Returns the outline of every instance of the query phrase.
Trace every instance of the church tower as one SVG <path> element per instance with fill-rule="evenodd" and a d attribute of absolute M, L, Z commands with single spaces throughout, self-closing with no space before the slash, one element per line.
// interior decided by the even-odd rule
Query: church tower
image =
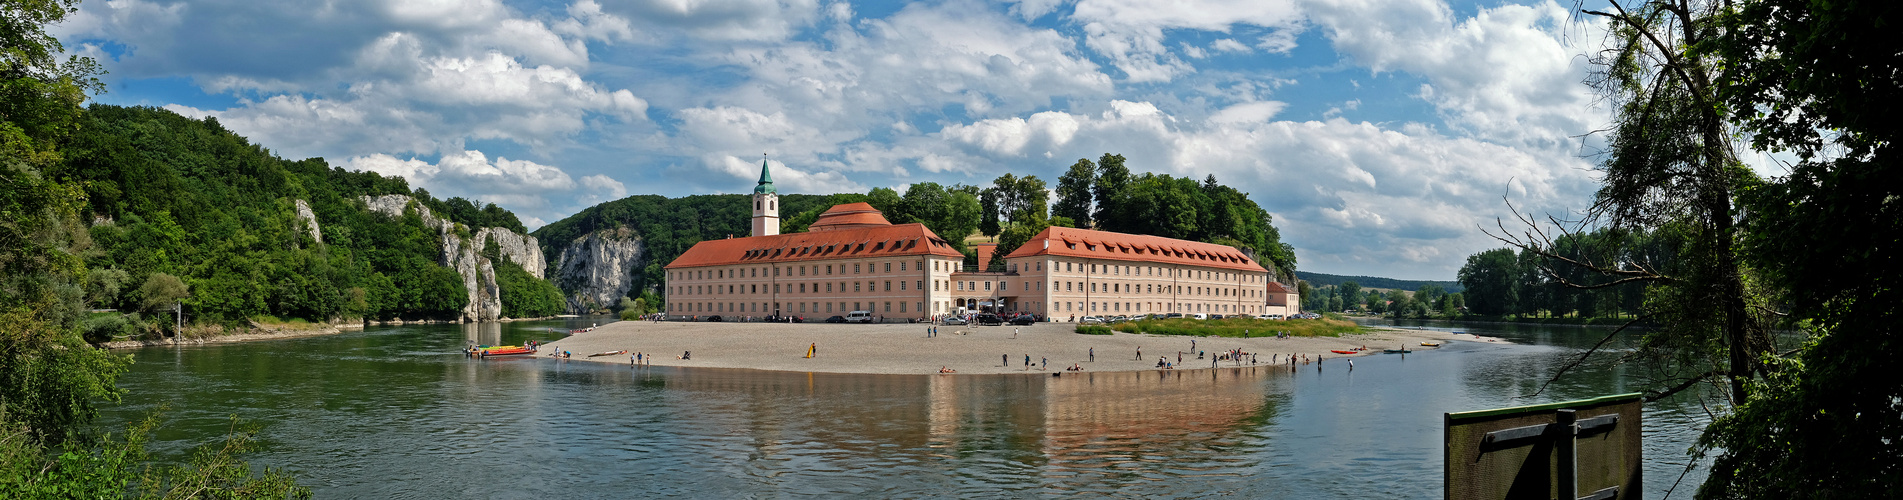
<path fill-rule="evenodd" d="M 753 208 L 751 236 L 769 236 L 779 234 L 780 220 L 777 204 L 778 198 L 777 193 L 768 171 L 768 162 L 763 159 L 761 173 L 753 195 Z"/>

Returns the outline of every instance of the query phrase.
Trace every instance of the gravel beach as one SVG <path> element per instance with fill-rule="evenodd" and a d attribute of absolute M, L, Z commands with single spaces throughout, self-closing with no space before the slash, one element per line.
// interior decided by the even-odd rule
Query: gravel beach
<path fill-rule="evenodd" d="M 1420 342 L 1505 342 L 1466 334 L 1416 330 L 1378 330 L 1340 337 L 1248 338 L 1192 337 L 1118 333 L 1108 336 L 1075 334 L 1073 323 L 1041 323 L 1031 326 L 940 326 L 938 336 L 927 338 L 927 324 L 796 324 L 621 321 L 545 344 L 537 357 L 567 351 L 577 360 L 628 364 L 635 352 L 653 356 L 651 365 L 832 373 L 933 374 L 946 367 L 961 374 L 1060 372 L 1075 364 L 1090 372 L 1155 370 L 1159 357 L 1174 362 L 1182 355 L 1176 369 L 1208 369 L 1217 353 L 1238 348 L 1253 354 L 1256 365 L 1285 364 L 1290 354 L 1312 361 L 1378 354 L 1384 349 L 1425 350 Z M 1364 346 L 1370 351 L 1354 355 L 1330 353 Z M 593 357 L 589 354 L 627 349 L 629 354 Z M 1195 350 L 1208 353 L 1202 360 L 1191 349 L 1193 339 Z M 1235 361 L 1221 361 L 1223 367 L 1238 366 Z M 805 357 L 809 348 L 816 348 L 817 356 Z M 692 352 L 691 359 L 678 359 L 685 352 Z M 1246 355 L 1239 365 L 1250 366 Z"/>

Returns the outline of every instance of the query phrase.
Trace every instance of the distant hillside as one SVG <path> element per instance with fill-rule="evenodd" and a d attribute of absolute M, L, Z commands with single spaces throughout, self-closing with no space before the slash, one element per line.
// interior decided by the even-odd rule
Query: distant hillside
<path fill-rule="evenodd" d="M 1361 276 L 1345 276 L 1302 271 L 1297 270 L 1296 275 L 1314 287 L 1332 286 L 1351 281 L 1364 288 L 1397 289 L 1412 291 L 1416 291 L 1427 285 L 1436 285 L 1442 287 L 1447 293 L 1458 293 L 1464 291 L 1464 287 L 1456 281 L 1400 280 L 1388 278 Z"/>

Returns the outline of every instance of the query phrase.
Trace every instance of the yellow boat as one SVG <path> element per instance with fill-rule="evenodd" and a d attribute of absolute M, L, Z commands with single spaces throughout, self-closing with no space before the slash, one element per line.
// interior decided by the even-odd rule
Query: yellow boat
<path fill-rule="evenodd" d="M 1421 342 L 1420 345 L 1430 347 L 1438 347 L 1443 344 L 1436 342 Z"/>

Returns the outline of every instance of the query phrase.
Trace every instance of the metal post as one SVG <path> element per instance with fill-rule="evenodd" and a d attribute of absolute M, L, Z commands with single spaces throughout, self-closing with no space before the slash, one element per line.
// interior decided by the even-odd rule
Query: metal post
<path fill-rule="evenodd" d="M 1557 413 L 1557 423 L 1558 431 L 1556 447 L 1557 460 L 1556 469 L 1559 499 L 1578 499 L 1577 483 L 1576 440 L 1577 430 L 1575 409 L 1559 409 Z"/>

